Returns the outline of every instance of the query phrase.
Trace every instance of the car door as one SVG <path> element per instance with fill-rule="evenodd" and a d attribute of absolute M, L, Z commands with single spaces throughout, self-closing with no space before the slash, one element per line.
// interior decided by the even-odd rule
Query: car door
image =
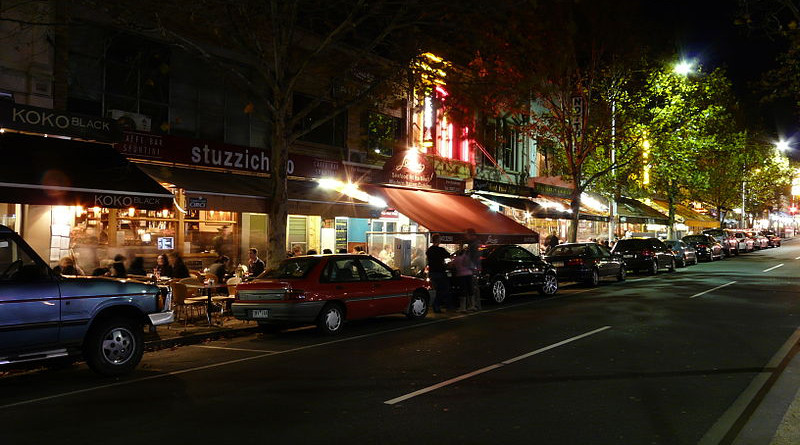
<path fill-rule="evenodd" d="M 532 272 L 532 268 L 536 267 L 534 255 L 520 246 L 507 246 L 501 251 L 496 253 L 502 266 L 500 272 L 505 274 L 509 288 L 516 292 L 524 291 L 533 288 L 537 283 L 537 274 Z"/>
<path fill-rule="evenodd" d="M 658 264 L 659 268 L 663 268 L 670 267 L 670 265 L 674 256 L 668 252 L 668 248 L 664 243 L 657 239 L 653 238 L 651 241 L 651 246 L 657 259 Z"/>
<path fill-rule="evenodd" d="M 372 315 L 371 302 L 373 297 L 371 287 L 364 277 L 355 257 L 331 257 L 323 273 L 321 285 L 331 299 L 342 301 L 346 307 L 346 319 L 355 319 L 368 317 Z"/>
<path fill-rule="evenodd" d="M 366 284 L 372 297 L 370 301 L 370 307 L 371 315 L 391 314 L 405 311 L 410 299 L 410 295 L 404 287 L 402 279 L 396 279 L 391 269 L 373 258 L 367 256 L 363 256 L 358 258 L 359 265 L 363 270 L 366 280 Z"/>
<path fill-rule="evenodd" d="M 44 263 L 25 245 L 19 242 L 16 237 L 0 235 L 0 355 L 28 350 L 41 350 L 58 343 L 60 322 L 60 294 L 58 280 Z"/>
<path fill-rule="evenodd" d="M 613 256 L 607 247 L 600 245 L 590 245 L 590 248 L 593 255 L 596 255 L 601 276 L 615 276 L 619 270 L 618 262 Z"/>

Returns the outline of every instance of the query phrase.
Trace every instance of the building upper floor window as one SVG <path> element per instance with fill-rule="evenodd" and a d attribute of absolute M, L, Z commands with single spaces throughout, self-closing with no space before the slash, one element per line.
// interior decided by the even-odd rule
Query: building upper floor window
<path fill-rule="evenodd" d="M 394 148 L 401 140 L 402 134 L 401 130 L 402 126 L 402 119 L 384 114 L 373 112 L 367 112 L 365 120 L 367 139 L 367 150 L 381 155 L 392 156 Z"/>
<path fill-rule="evenodd" d="M 300 120 L 297 130 L 308 131 L 298 139 L 304 141 L 340 147 L 344 147 L 346 143 L 347 115 L 346 111 L 337 111 L 332 103 L 325 101 L 321 101 L 318 105 L 313 108 L 304 118 Z M 293 109 L 295 114 L 302 112 L 314 101 L 313 97 L 307 96 L 296 92 L 293 96 Z M 312 129 L 316 123 L 330 117 L 334 116 L 320 125 Z"/>

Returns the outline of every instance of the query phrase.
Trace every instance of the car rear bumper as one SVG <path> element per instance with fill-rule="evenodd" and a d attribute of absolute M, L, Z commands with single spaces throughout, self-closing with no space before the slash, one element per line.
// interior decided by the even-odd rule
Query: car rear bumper
<path fill-rule="evenodd" d="M 294 322 L 309 323 L 315 321 L 320 311 L 326 302 L 320 301 L 318 302 L 278 303 L 265 304 L 263 303 L 254 303 L 236 302 L 232 304 L 231 309 L 235 318 L 242 320 L 251 320 L 263 322 L 277 321 L 286 322 Z M 253 317 L 253 310 L 262 310 L 267 309 L 269 314 L 265 317 Z"/>
<path fill-rule="evenodd" d="M 583 267 L 578 268 L 574 267 L 558 267 L 557 270 L 557 276 L 560 281 L 586 281 L 589 277 L 591 273 L 590 269 Z"/>

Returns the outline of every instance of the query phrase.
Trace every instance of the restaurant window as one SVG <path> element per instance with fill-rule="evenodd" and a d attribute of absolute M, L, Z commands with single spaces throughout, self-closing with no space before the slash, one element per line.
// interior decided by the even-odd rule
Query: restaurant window
<path fill-rule="evenodd" d="M 307 229 L 307 217 L 300 215 L 290 215 L 287 222 L 288 226 L 287 235 L 287 250 L 292 250 L 297 244 L 301 247 L 304 254 L 307 250 L 307 246 L 308 242 L 307 237 L 308 236 Z"/>
<path fill-rule="evenodd" d="M 304 118 L 299 121 L 297 130 L 302 131 L 309 131 L 299 138 L 304 141 L 340 147 L 344 147 L 346 141 L 347 113 L 336 109 L 333 104 L 327 101 L 321 101 L 318 105 L 313 108 Z M 302 94 L 295 93 L 293 97 L 293 110 L 295 114 L 300 113 L 316 99 Z M 311 129 L 315 122 L 328 118 L 335 113 L 335 116 L 319 126 L 313 129 Z"/>
<path fill-rule="evenodd" d="M 401 128 L 402 120 L 399 118 L 375 112 L 367 112 L 366 118 L 367 150 L 374 153 L 386 156 L 391 156 L 395 145 L 401 140 Z"/>

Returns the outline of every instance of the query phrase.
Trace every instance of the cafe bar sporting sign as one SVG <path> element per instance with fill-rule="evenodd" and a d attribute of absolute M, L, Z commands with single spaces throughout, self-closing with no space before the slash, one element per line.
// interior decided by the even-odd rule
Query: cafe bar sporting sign
<path fill-rule="evenodd" d="M 58 135 L 90 140 L 108 142 L 115 142 L 121 140 L 122 132 L 116 121 L 104 118 L 49 109 L 14 103 L 10 101 L 0 101 L 0 127 L 34 133 Z"/>

